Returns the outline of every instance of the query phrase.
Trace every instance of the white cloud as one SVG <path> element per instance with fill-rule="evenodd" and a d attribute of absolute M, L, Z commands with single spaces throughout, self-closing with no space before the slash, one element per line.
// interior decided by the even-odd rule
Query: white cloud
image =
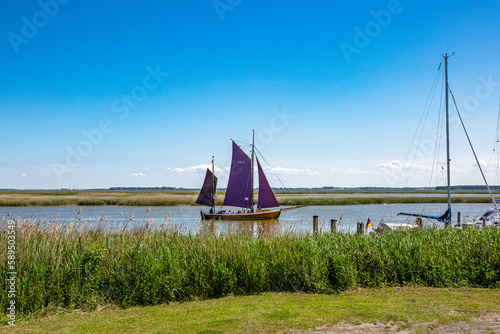
<path fill-rule="evenodd" d="M 127 175 L 127 176 L 131 176 L 134 177 L 138 176 L 142 177 L 146 175 L 145 174 L 138 172 L 140 173 L 132 173 Z"/>
<path fill-rule="evenodd" d="M 208 164 L 200 164 L 202 165 L 198 165 L 182 168 L 169 168 L 171 167 L 166 168 L 168 171 L 175 172 L 179 174 L 204 174 L 207 168 L 211 170 L 212 166 Z M 215 173 L 218 174 L 222 173 L 226 173 L 229 171 L 229 167 L 219 168 L 220 167 L 215 167 Z"/>
<path fill-rule="evenodd" d="M 274 171 L 276 174 L 281 175 L 286 175 L 284 174 L 293 175 L 320 175 L 320 172 L 307 169 L 285 168 L 287 167 L 273 167 L 272 170 L 268 167 L 263 168 L 266 172 L 270 171 Z"/>
<path fill-rule="evenodd" d="M 377 166 L 380 168 L 387 169 L 398 170 L 402 168 L 402 163 L 398 160 L 392 160 L 392 161 L 385 163 L 381 163 Z"/>
<path fill-rule="evenodd" d="M 26 177 L 27 177 L 27 175 L 23 173 L 22 172 L 21 176 Z"/>
<path fill-rule="evenodd" d="M 342 169 L 338 168 L 331 168 L 328 170 L 313 170 L 306 168 L 302 169 L 298 168 L 276 167 L 271 168 L 267 166 L 263 168 L 267 176 L 274 172 L 279 176 L 288 176 L 292 175 L 297 176 L 315 176 L 328 175 L 332 173 L 346 175 L 359 175 L 372 173 L 372 172 L 364 170 L 353 168 Z M 184 175 L 199 175 L 204 174 L 207 168 L 211 170 L 211 165 L 207 164 L 198 165 L 182 168 L 165 168 L 169 171 Z M 230 170 L 229 166 L 221 168 L 215 167 L 216 174 L 228 174 Z"/>
<path fill-rule="evenodd" d="M 345 169 L 339 168 L 330 168 L 329 171 L 331 173 L 346 175 L 360 175 L 372 173 L 370 171 L 358 169 L 356 168 L 349 168 Z"/>
<path fill-rule="evenodd" d="M 378 166 L 379 168 L 393 170 L 410 169 L 423 171 L 424 170 L 430 170 L 431 166 L 420 165 L 418 164 L 407 162 L 404 163 L 404 167 L 400 160 L 396 159 L 386 163 L 380 163 Z"/>
<path fill-rule="evenodd" d="M 145 171 L 149 171 L 151 169 L 149 168 L 144 168 Z"/>

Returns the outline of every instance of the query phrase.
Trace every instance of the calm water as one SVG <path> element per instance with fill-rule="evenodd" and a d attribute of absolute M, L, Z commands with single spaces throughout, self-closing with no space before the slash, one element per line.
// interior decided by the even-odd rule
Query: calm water
<path fill-rule="evenodd" d="M 292 194 L 294 197 L 309 196 L 349 197 L 445 197 L 448 195 L 445 193 L 312 193 L 300 193 L 298 194 Z M 453 193 L 452 196 L 455 197 L 486 197 L 490 196 L 486 193 L 477 193 L 469 194 L 465 193 L 463 194 L 457 193 Z M 279 194 L 274 194 L 277 196 L 289 196 L 291 194 L 281 193 Z"/>
<path fill-rule="evenodd" d="M 146 207 L 116 206 L 88 206 L 80 207 L 76 206 L 52 207 L 8 207 L 0 208 L 0 218 L 10 214 L 9 218 L 29 219 L 36 222 L 66 225 L 76 221 L 85 223 L 89 226 L 104 227 L 109 229 L 140 228 L 154 220 L 153 228 L 161 223 L 183 233 L 202 233 L 206 232 L 241 233 L 250 235 L 283 233 L 292 231 L 296 233 L 308 233 L 312 231 L 312 215 L 319 215 L 320 227 L 323 231 L 329 231 L 331 219 L 342 219 L 339 225 L 339 230 L 347 232 L 355 232 L 357 221 L 366 222 L 369 217 L 375 228 L 381 221 L 390 222 L 406 222 L 407 217 L 397 216 L 398 212 L 421 213 L 436 215 L 442 215 L 446 209 L 446 204 L 388 204 L 384 205 L 317 206 L 311 206 L 282 212 L 280 219 L 275 221 L 205 222 L 200 219 L 200 207 L 187 206 L 165 207 L 151 207 L 149 214 Z M 483 213 L 493 206 L 489 204 L 454 204 L 452 208 L 454 225 L 457 218 L 457 212 L 461 212 L 463 221 Z M 408 219 L 413 222 L 412 218 Z"/>

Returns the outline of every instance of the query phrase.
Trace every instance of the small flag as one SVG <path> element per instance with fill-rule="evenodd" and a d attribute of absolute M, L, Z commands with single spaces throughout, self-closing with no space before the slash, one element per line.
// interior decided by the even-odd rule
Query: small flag
<path fill-rule="evenodd" d="M 366 226 L 366 230 L 367 229 L 372 226 L 372 224 L 369 218 L 368 219 Z"/>

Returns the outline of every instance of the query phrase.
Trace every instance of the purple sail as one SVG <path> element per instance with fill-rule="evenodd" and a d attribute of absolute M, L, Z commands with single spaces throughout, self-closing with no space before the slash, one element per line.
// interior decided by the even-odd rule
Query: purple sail
<path fill-rule="evenodd" d="M 232 206 L 244 208 L 252 208 L 252 194 L 253 190 L 251 184 L 251 160 L 245 152 L 233 141 L 233 151 L 232 160 L 228 184 L 224 202 L 224 206 Z"/>
<path fill-rule="evenodd" d="M 196 201 L 196 203 L 203 205 L 212 206 L 214 206 L 214 197 L 216 189 L 217 182 L 217 178 L 207 167 L 207 170 L 203 185 L 199 195 Z"/>
<path fill-rule="evenodd" d="M 258 206 L 262 208 L 280 207 L 280 206 L 268 182 L 262 169 L 258 159 L 257 160 L 258 171 L 259 181 L 259 191 Z"/>

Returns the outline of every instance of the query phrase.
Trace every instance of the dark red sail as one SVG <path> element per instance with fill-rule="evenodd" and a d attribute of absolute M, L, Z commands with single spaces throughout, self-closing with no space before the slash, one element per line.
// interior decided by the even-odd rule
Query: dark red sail
<path fill-rule="evenodd" d="M 252 208 L 252 194 L 253 190 L 251 184 L 251 160 L 245 152 L 233 141 L 233 151 L 232 160 L 228 184 L 223 206 L 232 206 L 244 208 Z"/>
<path fill-rule="evenodd" d="M 258 206 L 262 208 L 280 207 L 280 206 L 268 182 L 262 169 L 258 159 L 257 160 L 258 171 L 259 181 L 259 191 Z"/>
<path fill-rule="evenodd" d="M 199 195 L 196 201 L 196 203 L 203 205 L 212 206 L 214 206 L 214 197 L 216 189 L 217 182 L 217 178 L 207 167 L 207 170 L 203 185 Z"/>

